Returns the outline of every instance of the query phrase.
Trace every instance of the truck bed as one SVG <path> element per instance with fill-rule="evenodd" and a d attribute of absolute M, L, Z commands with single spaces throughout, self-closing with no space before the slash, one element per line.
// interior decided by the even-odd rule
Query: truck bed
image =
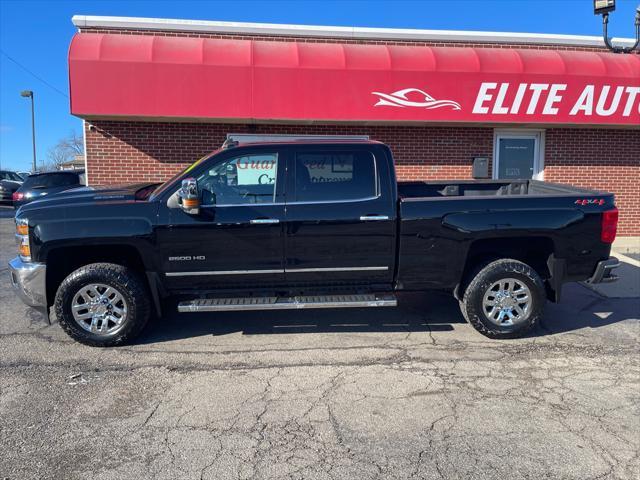
<path fill-rule="evenodd" d="M 571 281 L 588 279 L 597 263 L 609 257 L 610 245 L 600 241 L 602 211 L 615 208 L 613 194 L 535 180 L 516 180 L 403 182 L 398 184 L 400 229 L 398 280 L 405 288 L 449 287 L 453 289 L 463 276 L 467 258 L 502 257 L 508 254 L 520 258 L 548 258 L 551 254 L 563 262 L 563 279 Z M 544 263 L 539 268 L 542 272 L 547 268 Z"/>
<path fill-rule="evenodd" d="M 451 180 L 453 181 L 421 182 L 416 181 L 404 182 L 398 182 L 398 196 L 402 200 L 422 199 L 444 197 L 472 197 L 525 195 L 530 196 L 573 195 L 591 194 L 596 195 L 604 193 L 578 187 L 535 180 Z"/>

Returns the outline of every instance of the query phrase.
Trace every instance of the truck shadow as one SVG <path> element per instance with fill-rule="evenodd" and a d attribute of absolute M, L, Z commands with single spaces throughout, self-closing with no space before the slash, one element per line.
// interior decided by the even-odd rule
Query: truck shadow
<path fill-rule="evenodd" d="M 639 321 L 640 315 L 640 291 L 638 297 L 618 298 L 606 298 L 583 285 L 574 283 L 566 285 L 563 290 L 563 297 L 561 302 L 557 304 L 547 303 L 545 313 L 538 328 L 530 333 L 529 337 L 554 335 L 578 330 L 591 329 L 596 329 L 617 323 L 628 321 Z"/>
<path fill-rule="evenodd" d="M 220 336 L 239 332 L 246 335 L 318 333 L 389 332 L 452 332 L 466 323 L 460 312 L 457 301 L 447 293 L 430 292 L 417 294 L 406 294 L 399 298 L 399 306 L 395 308 L 259 311 L 177 314 L 174 305 L 168 306 L 163 319 L 153 322 L 136 343 L 144 344 L 170 341 L 201 336 Z M 559 304 L 547 303 L 545 314 L 539 326 L 526 336 L 530 337 L 550 336 L 583 329 L 595 329 L 616 323 L 639 318 L 640 298 L 615 299 L 605 298 L 581 285 L 571 284 L 566 286 L 563 301 Z"/>
<path fill-rule="evenodd" d="M 228 312 L 179 314 L 175 313 L 175 304 L 168 305 L 163 318 L 153 323 L 136 342 L 141 344 L 160 342 L 207 335 L 218 336 L 239 332 L 246 335 L 308 333 L 389 332 L 413 332 L 450 331 L 454 329 L 453 324 L 461 324 L 465 322 L 458 308 L 457 301 L 447 294 L 431 293 L 416 295 L 407 295 L 402 297 L 398 308 L 361 308 Z"/>

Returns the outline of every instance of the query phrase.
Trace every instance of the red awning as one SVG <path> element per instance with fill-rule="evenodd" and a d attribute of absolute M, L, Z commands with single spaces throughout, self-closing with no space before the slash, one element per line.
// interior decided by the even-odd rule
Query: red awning
<path fill-rule="evenodd" d="M 127 116 L 138 117 L 261 121 L 436 122 L 482 122 L 640 125 L 640 55 L 532 49 L 406 46 L 219 39 L 132 35 L 79 33 L 72 40 L 69 54 L 71 113 L 86 118 Z"/>

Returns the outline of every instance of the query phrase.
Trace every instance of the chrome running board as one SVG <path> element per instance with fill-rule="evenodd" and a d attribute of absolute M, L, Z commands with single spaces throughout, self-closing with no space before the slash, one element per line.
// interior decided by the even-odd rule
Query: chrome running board
<path fill-rule="evenodd" d="M 224 311 L 275 310 L 321 308 L 342 308 L 391 307 L 397 306 L 397 299 L 392 294 L 355 294 L 353 295 L 333 295 L 311 296 L 279 297 L 257 297 L 202 299 L 180 302 L 178 306 L 178 312 L 201 312 Z"/>

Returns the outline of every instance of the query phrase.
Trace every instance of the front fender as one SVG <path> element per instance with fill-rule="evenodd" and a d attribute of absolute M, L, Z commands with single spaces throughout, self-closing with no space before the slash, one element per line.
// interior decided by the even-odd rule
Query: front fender
<path fill-rule="evenodd" d="M 126 245 L 134 247 L 140 254 L 147 269 L 155 270 L 153 251 L 155 235 L 154 229 L 157 213 L 156 205 L 144 202 L 116 205 L 111 205 L 107 208 L 100 206 L 77 208 L 54 208 L 28 212 L 32 250 L 32 256 L 35 261 L 46 263 L 50 253 L 59 248 L 78 247 L 87 247 L 103 245 Z"/>

